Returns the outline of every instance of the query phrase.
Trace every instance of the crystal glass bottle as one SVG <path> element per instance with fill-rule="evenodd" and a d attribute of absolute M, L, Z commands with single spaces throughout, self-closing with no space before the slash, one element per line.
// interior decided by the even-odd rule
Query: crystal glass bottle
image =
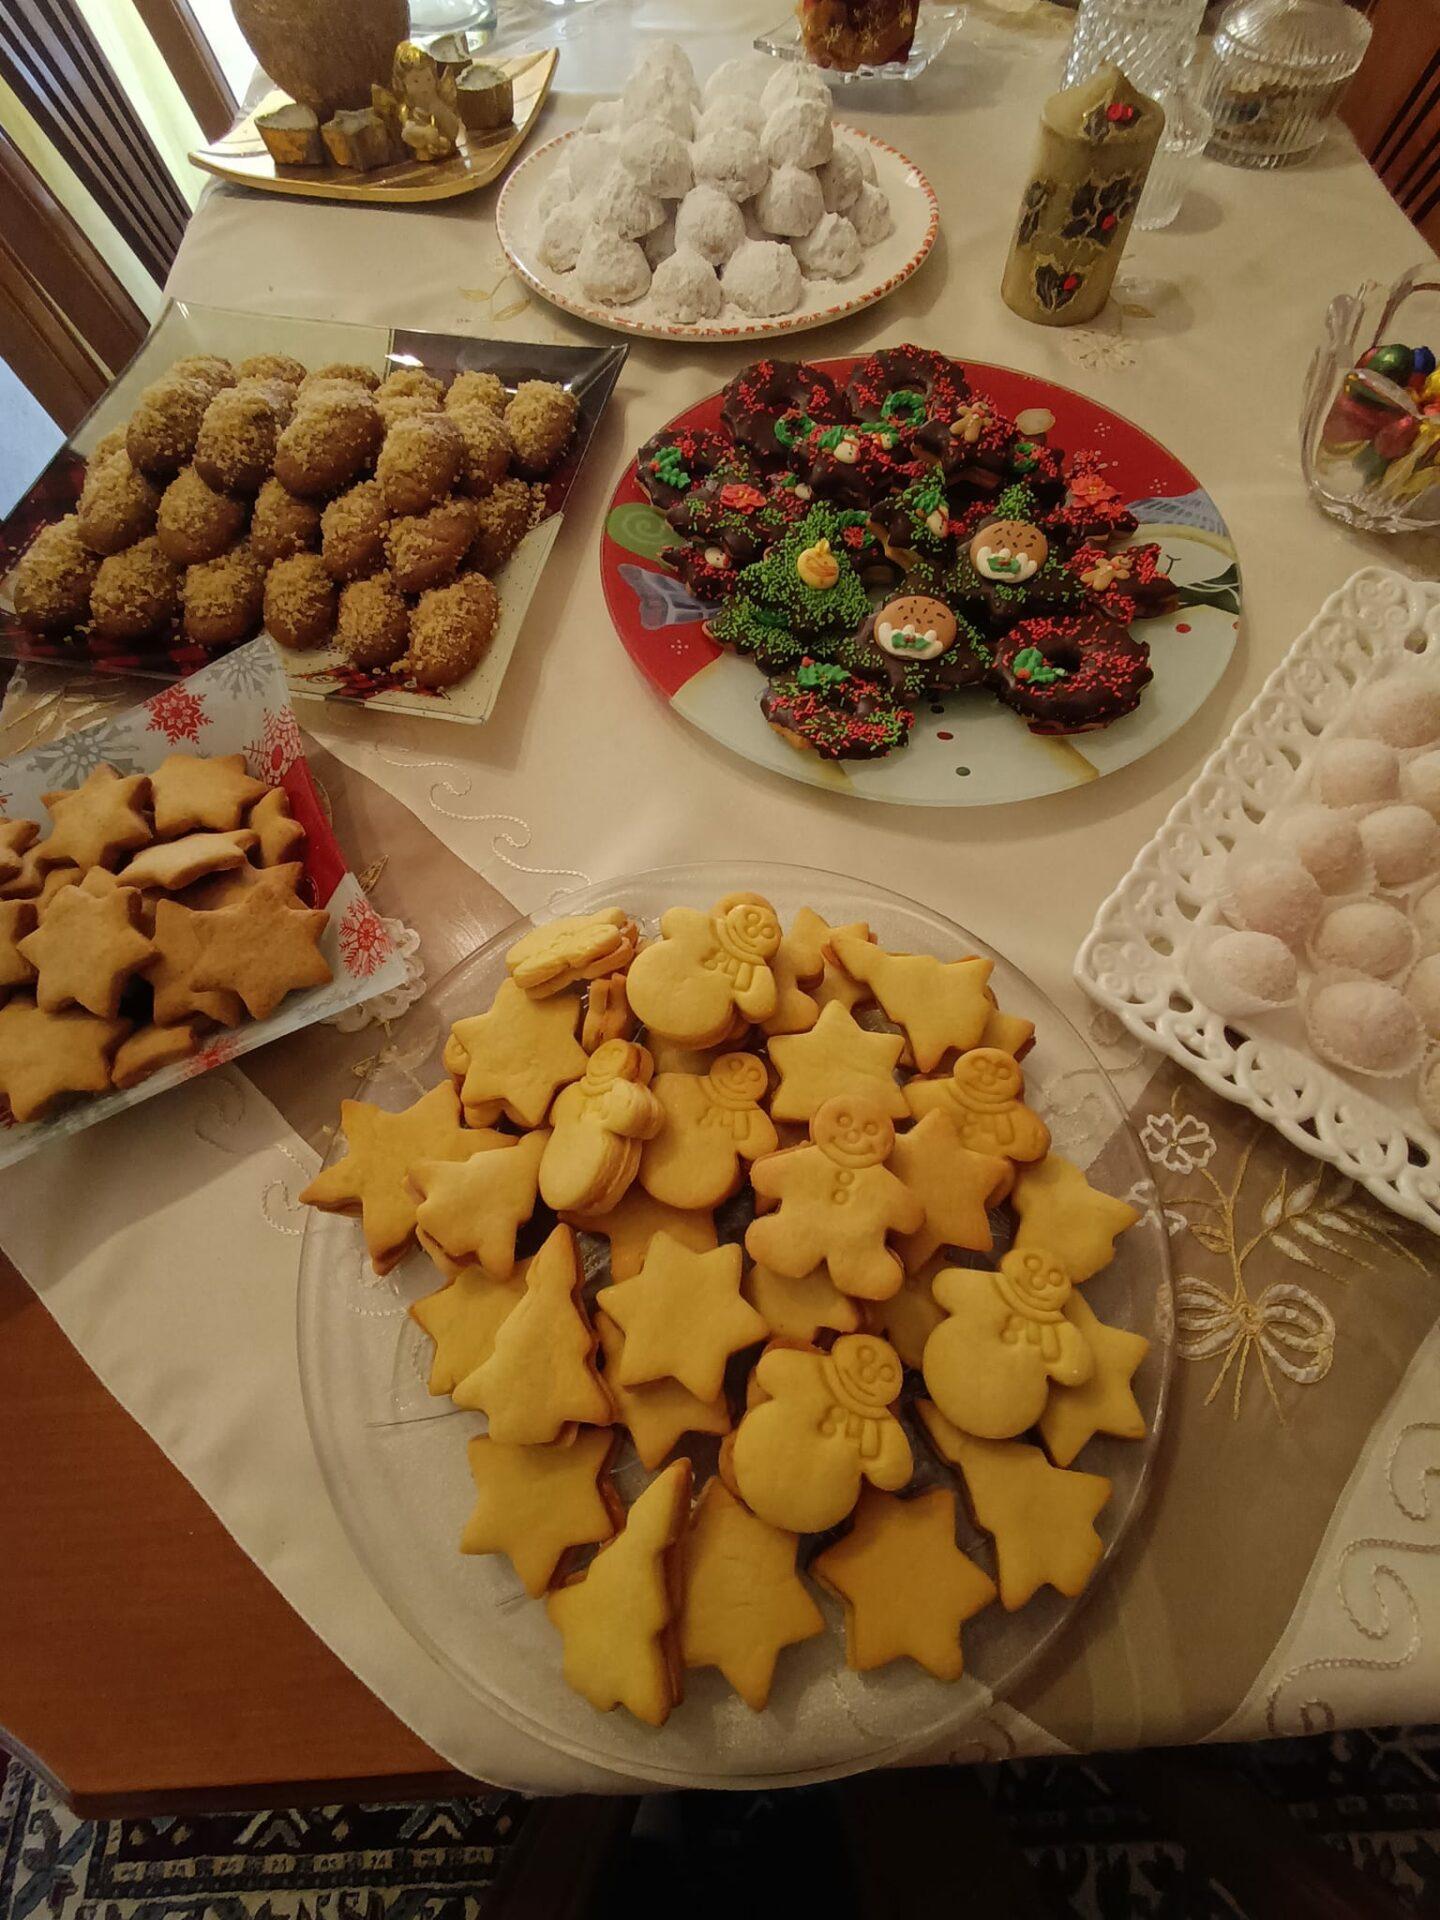
<path fill-rule="evenodd" d="M 1177 82 L 1194 50 L 1207 0 L 1081 0 L 1062 84 L 1068 88 L 1086 79 L 1107 63 L 1117 66 L 1136 89 L 1152 97 Z"/>
<path fill-rule="evenodd" d="M 1364 57 L 1372 31 L 1370 21 L 1340 0 L 1236 0 L 1221 17 L 1213 39 L 1202 99 L 1215 120 L 1208 151 L 1212 157 L 1246 168 L 1269 168 L 1302 163 L 1320 145 L 1337 102 Z"/>

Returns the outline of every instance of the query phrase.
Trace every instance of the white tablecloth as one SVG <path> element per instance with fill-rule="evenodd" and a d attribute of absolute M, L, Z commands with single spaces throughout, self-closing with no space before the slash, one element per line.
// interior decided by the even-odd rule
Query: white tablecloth
<path fill-rule="evenodd" d="M 1342 133 L 1306 169 L 1263 176 L 1202 163 L 1182 216 L 1168 232 L 1135 235 L 1123 266 L 1138 313 L 1080 333 L 1031 327 L 1004 308 L 997 291 L 1040 101 L 1055 80 L 1063 47 L 1054 21 L 1010 27 L 979 21 L 917 85 L 847 92 L 840 110 L 915 157 L 939 189 L 944 224 L 932 259 L 885 304 L 797 343 L 833 355 L 914 338 L 958 356 L 1015 365 L 1069 384 L 1141 422 L 1200 476 L 1230 522 L 1244 570 L 1246 619 L 1222 685 L 1188 726 L 1151 757 L 1088 787 L 1002 810 L 868 808 L 762 773 L 693 733 L 634 672 L 611 632 L 599 591 L 597 538 L 612 487 L 627 455 L 666 418 L 724 381 L 749 357 L 742 348 L 636 344 L 586 465 L 491 724 L 472 730 L 336 708 L 307 708 L 304 722 L 337 756 L 390 791 L 520 908 L 543 907 L 559 889 L 641 868 L 703 858 L 786 860 L 842 871 L 926 899 L 1002 949 L 1084 1023 L 1070 962 L 1095 908 L 1325 594 L 1368 560 L 1424 568 L 1425 555 L 1366 540 L 1325 519 L 1309 504 L 1296 464 L 1296 424 L 1303 374 L 1330 295 L 1367 277 L 1392 278 L 1424 249 Z M 388 1613 L 353 1560 L 315 1471 L 295 1383 L 293 1300 L 300 1220 L 289 1204 L 314 1157 L 251 1083 L 227 1072 L 47 1153 L 0 1181 L 6 1246 L 102 1379 L 146 1426 L 305 1617 L 397 1712 L 461 1768 L 541 1790 L 617 1783 L 555 1757 L 457 1698 Z M 208 191 L 173 269 L 171 294 L 210 305 L 544 340 L 603 337 L 533 299 L 521 306 L 494 235 L 494 190 L 425 210 L 371 210 L 214 189 Z M 621 81 L 636 38 L 678 27 L 702 74 L 773 22 L 782 0 L 657 0 L 630 8 L 608 0 L 573 15 L 543 133 L 560 132 Z M 976 1751 L 1055 1743 L 1002 1708 Z M 1183 1662 L 1179 1640 L 1144 1657 Z"/>

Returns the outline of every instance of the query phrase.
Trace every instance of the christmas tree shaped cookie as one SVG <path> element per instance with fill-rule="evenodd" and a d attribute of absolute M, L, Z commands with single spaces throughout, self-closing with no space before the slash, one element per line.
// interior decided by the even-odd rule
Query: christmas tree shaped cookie
<path fill-rule="evenodd" d="M 611 1403 L 594 1365 L 596 1339 L 578 1295 L 582 1278 L 571 1229 L 559 1225 L 534 1257 L 527 1276 L 526 1293 L 499 1328 L 490 1358 L 457 1385 L 453 1395 L 458 1405 L 487 1413 L 491 1438 L 516 1445 L 544 1445 L 562 1438 L 576 1423 L 608 1427 L 613 1417 Z"/>
<path fill-rule="evenodd" d="M 516 1234 L 534 1213 L 540 1164 L 550 1136 L 543 1130 L 516 1138 L 488 1130 L 476 1130 L 476 1138 L 484 1144 L 463 1163 L 421 1160 L 410 1167 L 409 1182 L 419 1199 L 415 1223 L 428 1244 L 432 1242 L 452 1261 L 477 1263 L 496 1279 L 506 1279 L 514 1269 Z"/>
<path fill-rule="evenodd" d="M 680 1459 L 656 1477 L 630 1508 L 623 1531 L 600 1550 L 581 1578 L 551 1594 L 546 1608 L 563 1641 L 563 1669 L 566 1682 L 602 1712 L 621 1704 L 645 1724 L 661 1726 L 683 1691 L 675 1625 L 673 1559 L 688 1509 L 692 1469 L 688 1461 Z"/>
<path fill-rule="evenodd" d="M 904 1028 L 921 1073 L 932 1071 L 948 1051 L 972 1049 L 979 1044 L 992 1011 L 986 988 L 994 963 L 977 957 L 946 963 L 931 955 L 895 954 L 864 940 L 838 932 L 833 947 L 844 969 L 871 989 L 888 1017 Z"/>

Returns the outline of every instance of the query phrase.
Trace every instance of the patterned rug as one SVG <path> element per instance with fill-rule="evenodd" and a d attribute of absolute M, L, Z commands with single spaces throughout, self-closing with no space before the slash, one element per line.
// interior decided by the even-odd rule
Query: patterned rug
<path fill-rule="evenodd" d="M 505 1794 L 419 1805 L 377 1804 L 90 1822 L 78 1820 L 23 1766 L 0 1759 L 0 1920 L 477 1920 L 527 1816 L 527 1802 Z M 1230 1920 L 1242 1910 L 1112 1788 L 1103 1759 L 1019 1762 L 984 1770 L 980 1778 L 1059 1920 Z M 1440 1729 L 1379 1730 L 1197 1753 L 1283 1806 L 1308 1833 L 1341 1851 L 1406 1904 L 1396 1910 L 1440 1915 Z M 635 1840 L 596 1899 L 595 1914 L 633 1913 L 638 1895 L 663 1888 L 666 1907 L 696 1915 L 734 1911 L 744 1889 L 775 1884 L 773 1863 L 804 1856 L 812 1896 L 816 1860 L 836 1861 L 842 1829 L 833 1793 L 822 1788 L 789 1795 L 697 1796 L 642 1807 Z M 842 1875 L 820 1901 L 831 1920 L 846 1920 L 850 1905 Z"/>

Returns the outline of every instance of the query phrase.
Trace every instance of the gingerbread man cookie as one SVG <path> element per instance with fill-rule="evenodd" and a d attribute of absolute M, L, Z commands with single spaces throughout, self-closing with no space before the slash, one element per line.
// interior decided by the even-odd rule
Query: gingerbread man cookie
<path fill-rule="evenodd" d="M 643 1142 L 652 1139 L 665 1124 L 665 1110 L 649 1087 L 654 1065 L 648 1051 L 637 1043 L 613 1039 L 591 1054 L 583 1078 L 565 1087 L 556 1098 L 551 1115 L 553 1129 L 540 1170 L 540 1194 L 547 1204 L 558 1210 L 603 1214 L 624 1196 L 640 1164 Z"/>
<path fill-rule="evenodd" d="M 684 1210 L 716 1207 L 735 1192 L 741 1181 L 740 1161 L 754 1161 L 777 1150 L 776 1129 L 759 1103 L 768 1088 L 765 1064 L 754 1054 L 733 1052 L 720 1055 L 705 1074 L 661 1073 L 652 1088 L 666 1115 L 662 1129 L 645 1147 L 638 1175 L 641 1185 L 656 1199 Z"/>
<path fill-rule="evenodd" d="M 753 1379 L 763 1397 L 747 1411 L 728 1446 L 728 1471 L 740 1496 L 759 1518 L 794 1532 L 820 1532 L 840 1523 L 854 1507 L 864 1480 L 892 1492 L 906 1484 L 914 1468 L 909 1441 L 890 1408 L 902 1389 L 902 1367 L 892 1347 L 872 1335 L 842 1335 L 828 1354 L 811 1349 L 771 1347 L 761 1356 Z"/>
<path fill-rule="evenodd" d="M 904 1277 L 901 1262 L 886 1246 L 886 1232 L 915 1233 L 924 1224 L 924 1206 L 884 1164 L 895 1142 L 893 1125 L 881 1107 L 865 1095 L 830 1099 L 819 1108 L 810 1123 L 811 1145 L 769 1156 L 754 1167 L 751 1181 L 757 1196 L 780 1201 L 778 1209 L 751 1222 L 744 1244 L 753 1259 L 779 1273 L 800 1277 L 824 1262 L 837 1288 L 862 1298 L 885 1299 L 897 1291 Z"/>
<path fill-rule="evenodd" d="M 1011 1251 L 1002 1258 L 998 1272 L 951 1268 L 936 1276 L 931 1291 L 947 1316 L 926 1341 L 923 1358 L 925 1384 L 942 1414 L 963 1432 L 990 1439 L 1007 1439 L 1030 1428 L 1044 1411 L 1050 1382 L 1077 1387 L 1090 1377 L 1095 1362 L 1085 1338 L 1064 1312 L 1073 1289 L 1060 1263 L 1042 1250 Z"/>
<path fill-rule="evenodd" d="M 721 1042 L 730 1034 L 736 1013 L 747 1022 L 763 1021 L 775 1011 L 777 986 L 768 963 L 780 945 L 781 933 L 773 908 L 750 895 L 707 914 L 687 907 L 670 908 L 661 919 L 661 937 L 636 955 L 626 980 L 630 1005 L 643 1025 L 682 1045 L 701 1048 Z"/>
<path fill-rule="evenodd" d="M 964 1146 L 973 1152 L 998 1156 L 1024 1163 L 1040 1160 L 1048 1151 L 1050 1136 L 1045 1124 L 1023 1103 L 1024 1077 L 1013 1056 L 993 1048 L 977 1048 L 958 1057 L 948 1077 L 911 1080 L 904 1089 L 904 1099 L 917 1120 L 934 1110 L 949 1114 Z"/>

